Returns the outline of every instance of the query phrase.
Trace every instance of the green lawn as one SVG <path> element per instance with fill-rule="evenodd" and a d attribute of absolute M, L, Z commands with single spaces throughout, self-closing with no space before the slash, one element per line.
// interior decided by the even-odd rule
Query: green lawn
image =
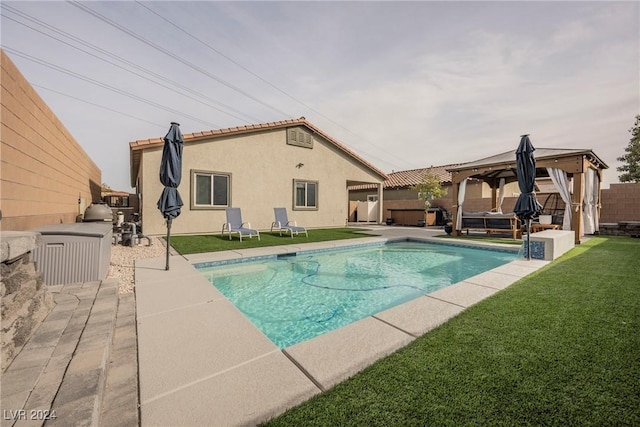
<path fill-rule="evenodd" d="M 265 232 L 261 233 L 261 240 L 245 238 L 240 242 L 237 234 L 233 234 L 230 241 L 227 234 L 224 238 L 220 234 L 183 236 L 171 236 L 171 245 L 177 252 L 184 255 L 190 254 L 249 248 L 263 247 L 292 244 L 307 243 L 366 237 L 375 235 L 370 233 L 363 233 L 366 229 L 354 228 L 331 228 L 329 229 L 314 229 L 308 231 L 309 237 L 298 235 L 292 238 L 288 235 L 280 236 L 278 232 L 270 233 Z M 445 239 L 474 240 L 492 243 L 501 243 L 521 245 L 523 241 L 509 238 L 490 237 L 481 235 L 457 236 L 443 234 L 434 236 Z"/>
<path fill-rule="evenodd" d="M 519 425 L 594 426 L 640 425 L 640 240 L 627 237 L 599 238 L 592 239 L 569 252 L 559 260 L 476 305 L 392 355 L 377 362 L 357 375 L 269 422 L 267 426 L 450 426 L 469 425 L 514 426 Z"/>
<path fill-rule="evenodd" d="M 260 233 L 261 239 L 244 237 L 241 243 L 237 234 L 232 234 L 232 241 L 226 234 L 224 238 L 220 234 L 212 235 L 176 236 L 171 236 L 171 246 L 178 252 L 184 255 L 188 254 L 240 249 L 317 242 L 367 237 L 371 237 L 373 234 L 362 234 L 363 229 L 355 228 L 333 228 L 329 229 L 316 229 L 308 230 L 308 238 L 304 234 L 300 234 L 292 238 L 288 235 L 284 235 L 280 236 L 278 232 L 270 233 L 265 232 Z"/>

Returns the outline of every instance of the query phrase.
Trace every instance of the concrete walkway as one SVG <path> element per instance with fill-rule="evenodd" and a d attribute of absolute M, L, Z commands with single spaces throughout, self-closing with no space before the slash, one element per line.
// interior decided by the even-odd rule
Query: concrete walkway
<path fill-rule="evenodd" d="M 137 304 L 141 422 L 143 426 L 182 425 L 186 426 L 203 425 L 213 426 L 254 425 L 269 419 L 346 379 L 377 360 L 404 346 L 417 337 L 445 322 L 470 306 L 497 292 L 549 262 L 518 260 L 310 340 L 281 350 L 269 340 L 193 267 L 193 263 L 352 245 L 358 243 L 384 241 L 388 238 L 428 238 L 441 230 L 381 226 L 372 231 L 384 237 L 305 244 L 303 238 L 294 238 L 291 245 L 265 248 L 249 249 L 171 258 L 171 270 L 164 271 L 165 259 L 142 260 L 136 264 L 136 298 Z"/>

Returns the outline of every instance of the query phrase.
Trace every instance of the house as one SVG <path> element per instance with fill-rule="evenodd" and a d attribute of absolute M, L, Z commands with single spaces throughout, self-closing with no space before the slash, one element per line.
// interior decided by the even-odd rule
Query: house
<path fill-rule="evenodd" d="M 413 188 L 421 182 L 426 174 L 430 173 L 438 177 L 443 187 L 450 185 L 450 175 L 446 170 L 446 166 L 433 166 L 428 168 L 423 168 L 393 172 L 389 173 L 383 185 L 384 202 L 383 207 L 384 218 L 391 220 L 396 224 L 409 225 L 417 225 L 421 221 L 426 221 L 430 226 L 435 223 L 434 219 L 429 220 L 425 214 L 424 201 L 420 200 L 418 192 Z M 378 200 L 376 189 L 373 185 L 354 185 L 349 188 L 350 212 L 349 221 L 363 222 L 362 216 L 359 211 L 369 202 Z M 444 209 L 450 204 L 444 199 L 434 200 L 433 206 L 440 206 Z"/>
<path fill-rule="evenodd" d="M 443 166 L 437 166 L 393 172 L 389 173 L 383 185 L 384 191 L 384 198 L 386 202 L 393 200 L 418 200 L 418 192 L 412 188 L 422 181 L 424 177 L 427 173 L 431 173 L 440 179 L 441 183 L 445 188 L 451 184 L 451 174 L 445 169 L 454 165 L 447 165 Z M 355 185 L 350 188 L 350 201 L 365 200 L 370 196 L 375 193 L 375 187 L 368 185 Z"/>
<path fill-rule="evenodd" d="M 432 211 L 441 210 L 451 214 L 453 210 L 452 193 L 452 176 L 450 169 L 463 167 L 467 164 L 456 163 L 447 165 L 405 170 L 389 173 L 383 185 L 384 201 L 383 211 L 386 218 L 393 219 L 393 224 L 416 225 L 419 220 L 425 220 L 428 225 L 439 225 L 443 220 L 438 220 L 437 215 L 429 218 L 429 214 L 424 212 L 424 202 L 414 187 L 423 181 L 425 174 L 430 173 L 438 177 L 442 186 L 446 191 L 446 196 L 431 201 Z M 494 191 L 489 182 L 475 178 L 469 178 L 466 188 L 466 202 L 470 211 L 491 210 L 491 198 Z M 358 220 L 357 210 L 358 202 L 375 198 L 375 188 L 370 185 L 355 185 L 350 188 L 349 199 L 352 205 L 350 218 L 351 222 Z M 507 211 L 511 211 L 520 192 L 517 181 L 509 180 L 504 185 L 504 193 L 503 208 Z M 536 182 L 536 192 L 542 196 L 541 202 L 545 201 L 548 194 L 558 194 L 549 177 L 540 177 Z M 560 208 L 564 209 L 565 205 L 561 204 Z"/>
<path fill-rule="evenodd" d="M 444 219 L 444 213 L 451 210 L 451 198 L 450 194 L 451 182 L 451 173 L 446 169 L 458 164 L 447 165 L 405 170 L 389 173 L 383 185 L 384 201 L 382 210 L 386 218 L 392 220 L 394 224 L 407 225 L 418 225 L 420 221 L 425 221 L 427 225 L 441 225 Z M 425 204 L 414 187 L 422 182 L 427 173 L 435 175 L 440 181 L 441 186 L 448 192 L 445 196 L 431 201 L 432 211 L 438 211 L 432 215 L 425 211 Z M 360 201 L 375 199 L 375 188 L 370 185 L 355 185 L 349 188 L 349 198 L 351 202 L 350 221 L 360 221 L 357 211 Z M 479 181 L 477 187 L 469 192 L 480 198 L 485 190 Z"/>
<path fill-rule="evenodd" d="M 215 130 L 183 134 L 182 180 L 178 188 L 184 203 L 181 214 L 172 224 L 172 234 L 195 234 L 220 232 L 225 219 L 225 207 L 238 207 L 242 209 L 243 220 L 249 222 L 252 228 L 268 230 L 274 218 L 273 207 L 286 207 L 289 211 L 289 219 L 307 227 L 336 227 L 345 225 L 348 214 L 348 186 L 368 183 L 375 187 L 382 202 L 382 185 L 386 177 L 384 173 L 302 117 L 296 119 Z M 131 183 L 139 195 L 142 225 L 146 235 L 164 234 L 166 230 L 164 219 L 156 206 L 163 188 L 159 180 L 159 170 L 163 147 L 163 138 L 156 138 L 130 142 Z"/>
<path fill-rule="evenodd" d="M 0 157 L 2 161 L 0 180 L 1 191 L 0 205 L 3 230 L 26 231 L 50 224 L 73 223 L 90 203 L 100 201 L 101 170 L 64 126 L 21 73 L 4 51 L 0 49 L 1 61 L 1 74 L 0 81 L 2 88 Z"/>
<path fill-rule="evenodd" d="M 137 194 L 127 193 L 129 192 L 106 189 L 103 188 L 101 192 L 102 201 L 111 208 L 114 218 L 117 218 L 118 213 L 122 214 L 125 222 L 133 222 L 137 221 L 136 215 L 139 215 L 139 203 Z"/>

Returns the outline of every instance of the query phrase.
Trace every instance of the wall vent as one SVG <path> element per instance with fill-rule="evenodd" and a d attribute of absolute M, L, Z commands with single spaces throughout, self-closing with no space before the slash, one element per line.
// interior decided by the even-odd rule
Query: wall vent
<path fill-rule="evenodd" d="M 300 127 L 293 128 L 287 128 L 287 144 L 307 148 L 313 148 L 313 136 L 309 131 L 304 128 Z"/>

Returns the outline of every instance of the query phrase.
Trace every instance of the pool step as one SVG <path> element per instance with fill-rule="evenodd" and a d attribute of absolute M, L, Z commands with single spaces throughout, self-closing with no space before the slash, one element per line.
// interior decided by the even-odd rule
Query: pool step
<path fill-rule="evenodd" d="M 298 253 L 296 252 L 289 252 L 291 253 L 277 254 L 277 259 L 280 260 L 284 260 L 297 257 Z"/>

